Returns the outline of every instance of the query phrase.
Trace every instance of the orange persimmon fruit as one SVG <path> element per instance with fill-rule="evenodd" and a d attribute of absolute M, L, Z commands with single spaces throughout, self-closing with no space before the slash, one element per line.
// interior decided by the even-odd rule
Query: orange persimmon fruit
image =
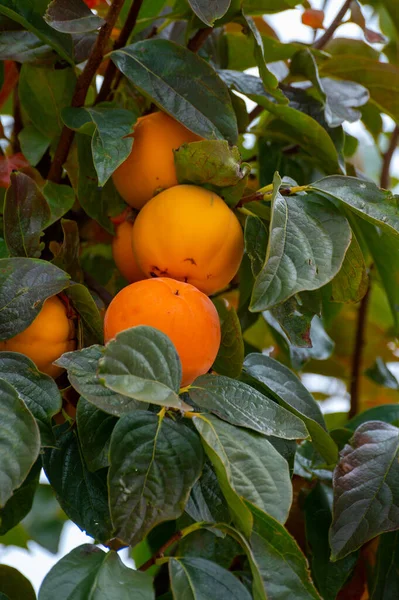
<path fill-rule="evenodd" d="M 132 221 L 127 220 L 116 226 L 116 233 L 112 242 L 112 252 L 115 263 L 119 271 L 126 280 L 131 283 L 144 279 L 145 277 L 138 265 L 132 249 L 132 235 L 134 224 Z"/>

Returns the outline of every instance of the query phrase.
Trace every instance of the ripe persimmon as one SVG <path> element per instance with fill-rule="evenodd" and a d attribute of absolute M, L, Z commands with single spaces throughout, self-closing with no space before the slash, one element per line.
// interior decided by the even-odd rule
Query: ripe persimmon
<path fill-rule="evenodd" d="M 138 265 L 133 252 L 132 245 L 132 234 L 134 226 L 132 221 L 127 220 L 116 226 L 116 234 L 113 239 L 112 244 L 112 250 L 114 261 L 119 271 L 128 282 L 132 283 L 145 278 L 145 277 Z"/>
<path fill-rule="evenodd" d="M 132 135 L 134 139 L 132 150 L 129 156 L 113 173 L 113 179 L 115 186 L 122 197 L 129 205 L 140 210 L 154 195 L 158 190 L 171 187 L 178 184 L 175 168 L 173 150 L 179 148 L 182 144 L 197 141 L 202 139 L 165 113 L 161 112 L 156 112 L 138 119 Z"/>
<path fill-rule="evenodd" d="M 174 345 L 182 363 L 182 386 L 186 386 L 193 382 L 195 378 L 207 372 L 214 362 L 220 345 L 221 335 L 219 317 L 213 304 L 207 296 L 191 285 L 167 278 L 158 278 L 139 281 L 124 288 L 113 299 L 106 312 L 104 324 L 105 341 L 107 342 L 113 338 L 121 331 L 139 325 L 146 325 L 156 328 L 168 336 Z"/>
<path fill-rule="evenodd" d="M 54 377 L 58 377 L 64 370 L 52 364 L 64 353 L 76 349 L 75 327 L 72 319 L 68 318 L 67 308 L 57 296 L 52 296 L 45 301 L 41 310 L 34 320 L 26 329 L 10 339 L 0 342 L 0 351 L 9 351 L 22 353 L 32 360 L 40 371 Z"/>
<path fill-rule="evenodd" d="M 208 295 L 212 294 L 226 287 L 238 270 L 242 258 L 244 245 L 242 228 L 237 218 L 222 199 L 215 193 L 200 187 L 191 185 L 178 185 L 162 192 L 145 205 L 136 219 L 133 235 L 133 248 L 138 264 L 145 275 L 153 277 L 159 276 L 169 277 L 190 283 Z"/>

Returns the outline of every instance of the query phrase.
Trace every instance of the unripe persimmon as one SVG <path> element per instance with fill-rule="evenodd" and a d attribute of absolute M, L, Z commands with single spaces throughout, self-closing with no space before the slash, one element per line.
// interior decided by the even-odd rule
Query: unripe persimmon
<path fill-rule="evenodd" d="M 160 276 L 169 277 L 190 283 L 206 294 L 210 295 L 226 287 L 238 270 L 242 258 L 244 244 L 242 228 L 237 218 L 222 199 L 215 193 L 200 187 L 191 185 L 179 185 L 164 191 L 153 198 L 141 211 L 136 219 L 133 235 L 133 249 L 139 265 L 145 275 L 153 277 Z"/>
<path fill-rule="evenodd" d="M 219 317 L 213 304 L 207 296 L 191 285 L 167 278 L 157 278 L 136 282 L 122 289 L 113 299 L 106 312 L 104 324 L 105 341 L 108 342 L 123 330 L 140 325 L 150 326 L 159 330 L 168 336 L 174 345 L 182 365 L 182 386 L 187 386 L 197 377 L 207 372 L 212 365 L 218 352 L 221 336 Z"/>
<path fill-rule="evenodd" d="M 182 144 L 197 141 L 202 139 L 164 112 L 156 112 L 138 119 L 133 132 L 134 141 L 131 153 L 123 163 L 113 172 L 113 181 L 122 198 L 131 206 L 139 210 L 153 197 L 158 190 L 168 188 L 178 184 L 175 168 L 173 150 L 179 148 Z"/>
<path fill-rule="evenodd" d="M 132 283 L 145 278 L 145 277 L 138 265 L 132 249 L 132 234 L 134 226 L 132 221 L 127 220 L 119 224 L 116 228 L 116 234 L 113 239 L 112 244 L 112 250 L 114 261 L 119 271 L 128 282 Z"/>
<path fill-rule="evenodd" d="M 40 371 L 54 377 L 58 377 L 64 370 L 52 364 L 64 353 L 76 349 L 74 322 L 67 316 L 67 308 L 57 296 L 52 296 L 45 301 L 41 310 L 32 323 L 23 331 L 12 338 L 0 342 L 0 351 L 9 351 L 22 353 L 32 360 Z"/>

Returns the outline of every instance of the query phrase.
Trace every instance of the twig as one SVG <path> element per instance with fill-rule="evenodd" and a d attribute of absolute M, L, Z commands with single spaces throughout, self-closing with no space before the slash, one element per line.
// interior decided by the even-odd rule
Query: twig
<path fill-rule="evenodd" d="M 89 288 L 96 292 L 107 308 L 107 306 L 112 302 L 113 296 L 102 286 L 95 280 L 93 276 L 86 272 L 85 271 L 84 276 L 85 282 Z"/>
<path fill-rule="evenodd" d="M 132 4 L 129 12 L 118 38 L 114 43 L 113 50 L 117 50 L 125 46 L 136 24 L 137 20 L 143 1 L 144 0 L 134 0 Z M 95 104 L 106 100 L 111 90 L 112 85 L 117 69 L 116 65 L 110 60 L 105 72 L 103 82 L 100 90 L 95 100 Z"/>
<path fill-rule="evenodd" d="M 20 102 L 18 90 L 19 88 L 19 83 L 17 82 L 16 86 L 13 93 L 13 109 L 14 123 L 12 135 L 12 144 L 14 153 L 20 152 L 21 150 L 19 141 L 18 136 L 21 131 L 23 127 Z"/>
<path fill-rule="evenodd" d="M 343 18 L 350 7 L 352 0 L 346 0 L 334 19 L 330 25 L 321 37 L 317 39 L 313 45 L 314 48 L 318 49 L 322 49 L 328 42 L 332 37 L 334 33 L 341 23 Z"/>
<path fill-rule="evenodd" d="M 249 122 L 251 122 L 256 118 L 265 110 L 262 106 L 258 105 L 256 106 L 255 106 L 249 114 Z"/>
<path fill-rule="evenodd" d="M 380 181 L 380 188 L 388 189 L 390 185 L 390 168 L 393 155 L 398 145 L 399 141 L 399 127 L 397 124 L 391 135 L 390 141 L 388 149 L 383 156 L 383 162 Z"/>
<path fill-rule="evenodd" d="M 157 559 L 162 557 L 167 549 L 182 538 L 182 531 L 176 531 L 173 535 L 154 555 L 141 566 L 139 567 L 138 571 L 147 571 L 150 567 L 154 565 Z"/>
<path fill-rule="evenodd" d="M 198 30 L 195 34 L 189 41 L 187 46 L 190 51 L 196 52 L 202 47 L 206 40 L 211 34 L 214 28 L 210 27 L 207 27 Z"/>
<path fill-rule="evenodd" d="M 87 93 L 93 78 L 102 60 L 111 33 L 123 4 L 124 0 L 113 0 L 106 18 L 106 22 L 100 29 L 96 42 L 84 68 L 77 81 L 73 97 L 71 103 L 71 107 L 79 107 L 84 105 Z M 56 182 L 60 181 L 62 174 L 62 167 L 67 158 L 75 133 L 64 125 L 61 134 L 48 177 L 49 180 Z"/>
<path fill-rule="evenodd" d="M 357 414 L 359 406 L 360 378 L 365 340 L 365 328 L 367 320 L 367 314 L 370 292 L 370 283 L 365 295 L 362 299 L 359 306 L 357 319 L 355 343 L 354 347 L 352 364 L 350 386 L 350 391 L 351 403 L 349 413 L 349 418 L 351 418 Z"/>

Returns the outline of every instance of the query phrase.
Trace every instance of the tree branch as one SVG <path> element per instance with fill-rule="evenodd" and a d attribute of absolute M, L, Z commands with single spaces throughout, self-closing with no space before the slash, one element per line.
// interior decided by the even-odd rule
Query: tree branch
<path fill-rule="evenodd" d="M 72 107 L 80 107 L 84 105 L 87 93 L 96 72 L 103 58 L 104 53 L 113 28 L 115 24 L 123 4 L 124 0 L 113 0 L 106 18 L 106 22 L 100 29 L 96 42 L 84 68 L 77 81 L 71 104 Z M 59 182 L 62 174 L 62 167 L 67 158 L 75 133 L 64 125 L 60 138 L 48 176 L 48 179 L 55 182 Z"/>
<path fill-rule="evenodd" d="M 387 189 L 390 187 L 390 168 L 393 155 L 398 145 L 399 141 L 399 127 L 397 124 L 391 135 L 390 141 L 388 149 L 383 156 L 383 162 L 380 181 L 380 187 Z"/>
<path fill-rule="evenodd" d="M 350 390 L 351 403 L 349 413 L 349 418 L 353 417 L 357 414 L 359 406 L 360 386 L 360 378 L 362 366 L 363 352 L 365 341 L 365 328 L 367 320 L 367 314 L 370 292 L 370 283 L 365 295 L 362 299 L 359 306 L 357 320 L 355 341 L 351 371 Z"/>
<path fill-rule="evenodd" d="M 182 538 L 182 531 L 176 531 L 173 535 L 152 557 L 139 567 L 138 571 L 147 571 L 150 567 L 154 565 L 157 559 L 162 557 L 167 549 Z"/>
<path fill-rule="evenodd" d="M 143 1 L 144 0 L 133 0 L 131 7 L 125 22 L 118 38 L 114 43 L 113 50 L 119 49 L 125 46 L 136 24 L 137 20 Z M 95 104 L 106 100 L 109 95 L 115 75 L 117 72 L 117 66 L 110 60 L 105 72 L 103 83 L 95 101 Z"/>
<path fill-rule="evenodd" d="M 317 39 L 313 45 L 314 48 L 318 49 L 322 49 L 329 41 L 332 37 L 334 33 L 341 23 L 343 18 L 350 6 L 352 0 L 346 0 L 334 19 L 330 25 L 321 37 Z"/>
<path fill-rule="evenodd" d="M 187 47 L 190 51 L 196 52 L 202 47 L 206 40 L 211 34 L 214 28 L 210 27 L 207 27 L 198 30 L 195 34 L 189 41 Z"/>

